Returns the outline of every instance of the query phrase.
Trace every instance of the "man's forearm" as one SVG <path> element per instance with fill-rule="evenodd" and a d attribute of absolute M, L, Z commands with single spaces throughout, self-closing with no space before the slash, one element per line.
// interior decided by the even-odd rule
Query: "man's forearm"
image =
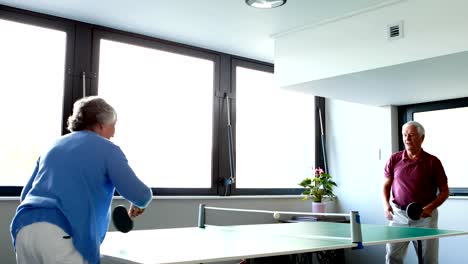
<path fill-rule="evenodd" d="M 383 197 L 383 202 L 384 208 L 386 208 L 390 206 L 390 201 L 389 203 L 390 197 L 391 187 L 392 181 L 388 180 L 385 181 L 383 189 L 383 194 L 382 199 Z"/>
<path fill-rule="evenodd" d="M 425 207 L 432 209 L 430 210 L 433 210 L 437 208 L 444 203 L 444 202 L 449 196 L 449 191 L 447 187 L 447 190 L 445 190 L 441 191 L 433 201 Z"/>

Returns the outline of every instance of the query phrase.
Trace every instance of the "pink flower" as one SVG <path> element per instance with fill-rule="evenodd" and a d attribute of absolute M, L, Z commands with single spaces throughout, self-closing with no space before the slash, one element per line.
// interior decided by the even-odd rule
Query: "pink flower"
<path fill-rule="evenodd" d="M 322 168 L 318 167 L 315 169 L 315 177 L 317 177 L 324 173 L 324 170 Z"/>

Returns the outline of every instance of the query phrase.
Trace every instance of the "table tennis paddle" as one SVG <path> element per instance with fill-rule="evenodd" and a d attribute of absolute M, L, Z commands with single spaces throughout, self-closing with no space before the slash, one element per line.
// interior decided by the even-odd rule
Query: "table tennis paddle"
<path fill-rule="evenodd" d="M 126 207 L 122 205 L 118 205 L 120 206 L 115 207 L 112 213 L 112 220 L 114 225 L 117 230 L 121 232 L 126 233 L 132 230 L 134 225 L 132 220 L 129 215 Z"/>
<path fill-rule="evenodd" d="M 423 210 L 422 206 L 420 204 L 413 202 L 407 206 L 406 211 L 408 217 L 413 220 L 419 220 L 422 212 Z"/>

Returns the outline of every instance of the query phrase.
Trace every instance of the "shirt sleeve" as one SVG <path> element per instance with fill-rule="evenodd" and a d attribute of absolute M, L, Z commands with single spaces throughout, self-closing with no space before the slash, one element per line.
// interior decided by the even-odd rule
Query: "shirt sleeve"
<path fill-rule="evenodd" d="M 384 168 L 384 176 L 387 178 L 393 178 L 393 156 L 391 156 L 388 160 Z"/>
<path fill-rule="evenodd" d="M 444 186 L 446 185 L 448 181 L 445 171 L 441 162 L 438 158 L 435 158 L 433 162 L 433 170 L 436 174 L 436 178 L 437 186 L 439 187 Z"/>
<path fill-rule="evenodd" d="M 136 175 L 132 169 L 129 165 L 127 160 L 124 154 L 119 147 L 114 145 L 114 148 L 111 152 L 107 160 L 107 170 L 109 178 L 119 193 L 121 195 L 135 205 L 140 208 L 146 208 L 151 201 L 152 197 L 152 193 L 151 189 L 142 182 Z"/>

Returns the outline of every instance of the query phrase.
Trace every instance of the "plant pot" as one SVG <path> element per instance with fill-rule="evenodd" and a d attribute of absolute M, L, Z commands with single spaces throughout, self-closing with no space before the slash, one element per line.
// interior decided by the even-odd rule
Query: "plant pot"
<path fill-rule="evenodd" d="M 322 202 L 312 202 L 312 212 L 315 213 L 325 213 L 326 211 L 326 203 Z"/>

